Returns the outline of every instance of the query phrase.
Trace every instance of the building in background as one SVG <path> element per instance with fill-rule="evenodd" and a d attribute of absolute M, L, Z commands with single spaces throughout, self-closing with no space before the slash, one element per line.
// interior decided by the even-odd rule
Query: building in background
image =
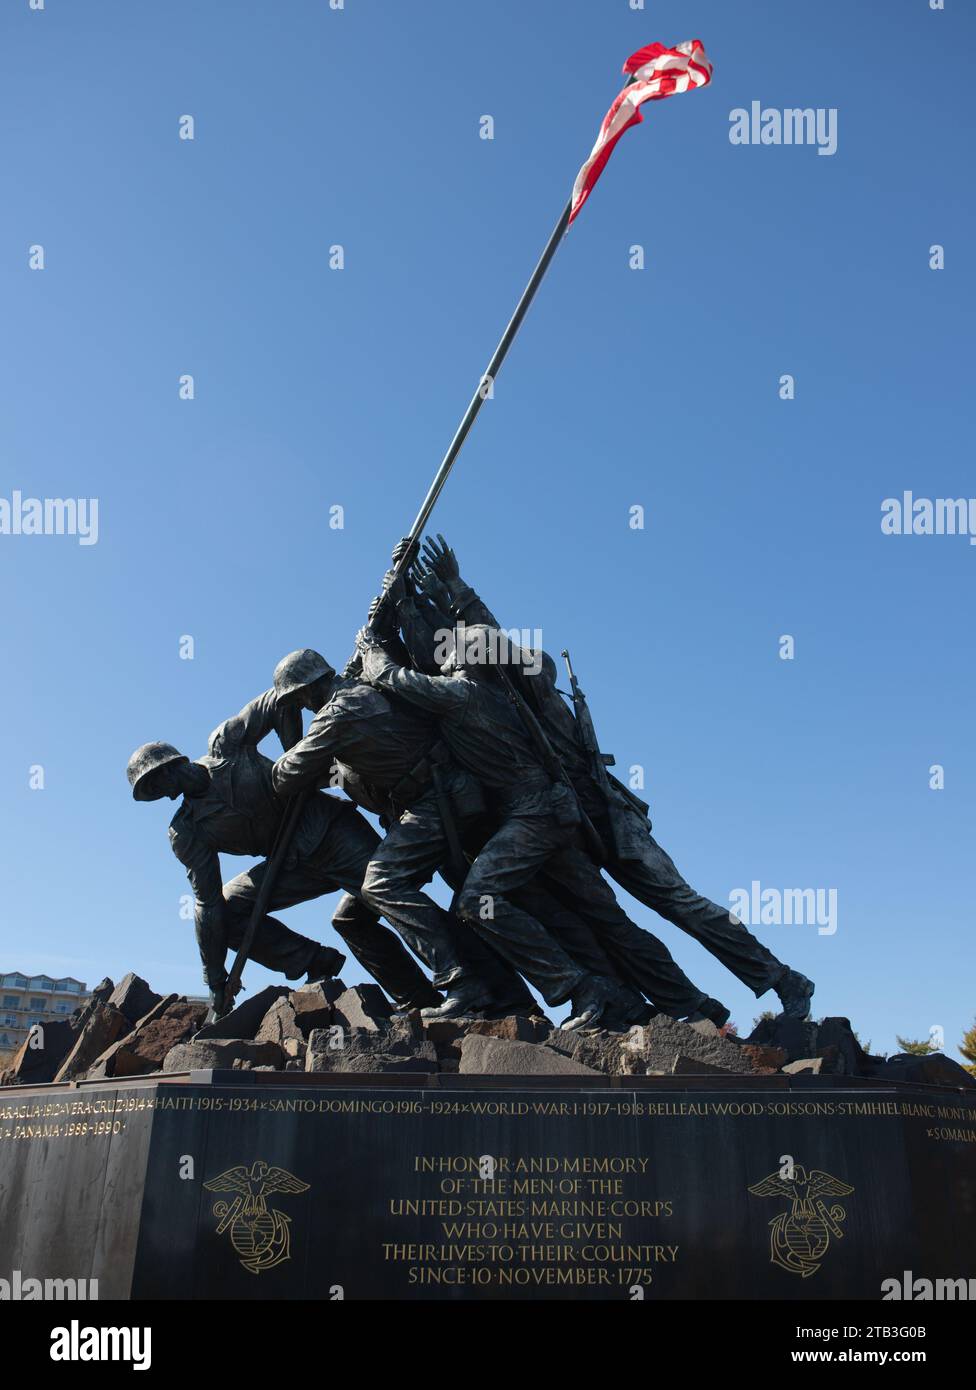
<path fill-rule="evenodd" d="M 0 1067 L 6 1064 L 23 1043 L 33 1025 L 67 1017 L 90 997 L 86 984 L 71 977 L 55 979 L 45 975 L 30 976 L 15 972 L 0 974 Z"/>

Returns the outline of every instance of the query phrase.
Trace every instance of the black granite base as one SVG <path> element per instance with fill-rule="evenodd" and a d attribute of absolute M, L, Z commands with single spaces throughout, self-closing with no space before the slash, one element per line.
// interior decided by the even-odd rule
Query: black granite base
<path fill-rule="evenodd" d="M 955 1089 L 807 1077 L 525 1078 L 306 1075 L 234 1072 L 0 1090 L 0 1279 L 97 1279 L 99 1298 L 419 1299 L 880 1299 L 886 1279 L 976 1279 L 976 1099 Z"/>

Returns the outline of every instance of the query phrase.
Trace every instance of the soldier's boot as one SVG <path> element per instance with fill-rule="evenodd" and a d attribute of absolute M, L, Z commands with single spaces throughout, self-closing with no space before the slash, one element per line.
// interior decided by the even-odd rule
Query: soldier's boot
<path fill-rule="evenodd" d="M 721 1029 L 728 1021 L 730 1017 L 730 1010 L 718 1000 L 708 996 L 703 996 L 696 1010 L 687 1016 L 684 1021 L 691 1023 L 708 1020 L 714 1023 L 717 1028 Z"/>
<path fill-rule="evenodd" d="M 346 960 L 346 956 L 334 948 L 322 946 L 319 950 L 308 967 L 307 982 L 312 983 L 327 978 L 338 976 Z"/>
<path fill-rule="evenodd" d="M 601 1017 L 599 1026 L 608 1031 L 625 1032 L 636 1025 L 645 1025 L 657 1011 L 637 990 L 627 985 L 617 985 L 621 996 L 609 1005 Z"/>
<path fill-rule="evenodd" d="M 562 1023 L 561 1028 L 566 1031 L 571 1031 L 584 1027 L 604 1027 L 604 1016 L 612 1024 L 619 1011 L 626 1009 L 629 1000 L 626 989 L 609 978 L 594 974 L 587 977 L 571 997 L 570 1016 Z"/>
<path fill-rule="evenodd" d="M 435 1008 L 440 1006 L 443 1001 L 443 995 L 431 985 L 427 990 L 418 991 L 408 997 L 394 999 L 394 1007 L 391 1017 L 395 1019 L 404 1018 L 428 1008 Z"/>
<path fill-rule="evenodd" d="M 447 996 L 440 1005 L 421 1009 L 421 1017 L 425 1019 L 445 1019 L 457 1017 L 483 1016 L 493 1005 L 492 995 L 489 989 L 477 979 L 469 976 L 449 984 Z"/>
<path fill-rule="evenodd" d="M 782 1004 L 782 1012 L 784 1016 L 806 1021 L 810 1013 L 810 1002 L 815 989 L 814 983 L 799 972 L 789 969 L 773 987 Z"/>
<path fill-rule="evenodd" d="M 529 1017 L 539 1014 L 540 1010 L 539 1006 L 533 998 L 525 992 L 520 991 L 509 994 L 492 989 L 490 1003 L 486 1006 L 485 1013 L 492 1018 L 501 1018 L 519 1015 Z"/>

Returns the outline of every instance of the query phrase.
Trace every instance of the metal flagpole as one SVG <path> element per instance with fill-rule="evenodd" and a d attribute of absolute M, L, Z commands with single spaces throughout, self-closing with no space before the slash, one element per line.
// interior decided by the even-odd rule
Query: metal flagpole
<path fill-rule="evenodd" d="M 572 204 L 571 194 L 559 218 L 459 425 L 409 532 L 410 544 L 395 567 L 394 578 L 398 579 L 410 563 L 413 542 L 418 540 L 441 493 L 457 457 L 506 356 L 568 227 Z M 625 86 L 631 85 L 636 78 L 631 74 Z M 382 608 L 386 595 L 379 600 Z"/>
<path fill-rule="evenodd" d="M 411 542 L 419 539 L 460 451 L 543 279 L 567 228 L 572 204 L 571 198 L 566 204 L 498 345 L 465 412 L 411 528 L 409 535 Z"/>

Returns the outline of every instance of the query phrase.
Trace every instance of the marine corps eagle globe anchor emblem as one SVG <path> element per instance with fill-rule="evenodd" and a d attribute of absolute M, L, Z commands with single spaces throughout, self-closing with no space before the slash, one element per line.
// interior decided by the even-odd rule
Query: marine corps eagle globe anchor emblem
<path fill-rule="evenodd" d="M 290 1258 L 290 1218 L 280 1210 L 268 1208 L 266 1198 L 275 1193 L 296 1194 L 308 1190 L 309 1185 L 280 1167 L 271 1167 L 262 1160 L 255 1160 L 249 1169 L 243 1165 L 232 1168 L 204 1184 L 209 1191 L 235 1193 L 233 1202 L 217 1201 L 212 1211 L 218 1219 L 217 1234 L 222 1235 L 229 1227 L 231 1243 L 245 1269 L 255 1274 L 272 1268 Z"/>
<path fill-rule="evenodd" d="M 783 1176 L 781 1169 L 748 1188 L 752 1195 L 779 1198 L 791 1203 L 789 1212 L 782 1212 L 770 1221 L 771 1263 L 805 1278 L 817 1272 L 830 1243 L 831 1235 L 842 1240 L 844 1233 L 840 1224 L 846 1217 L 845 1209 L 836 1203 L 828 1209 L 821 1198 L 846 1196 L 854 1191 L 853 1187 L 820 1170 L 807 1171 L 803 1165 L 797 1164 L 788 1168 L 789 1176 Z"/>

